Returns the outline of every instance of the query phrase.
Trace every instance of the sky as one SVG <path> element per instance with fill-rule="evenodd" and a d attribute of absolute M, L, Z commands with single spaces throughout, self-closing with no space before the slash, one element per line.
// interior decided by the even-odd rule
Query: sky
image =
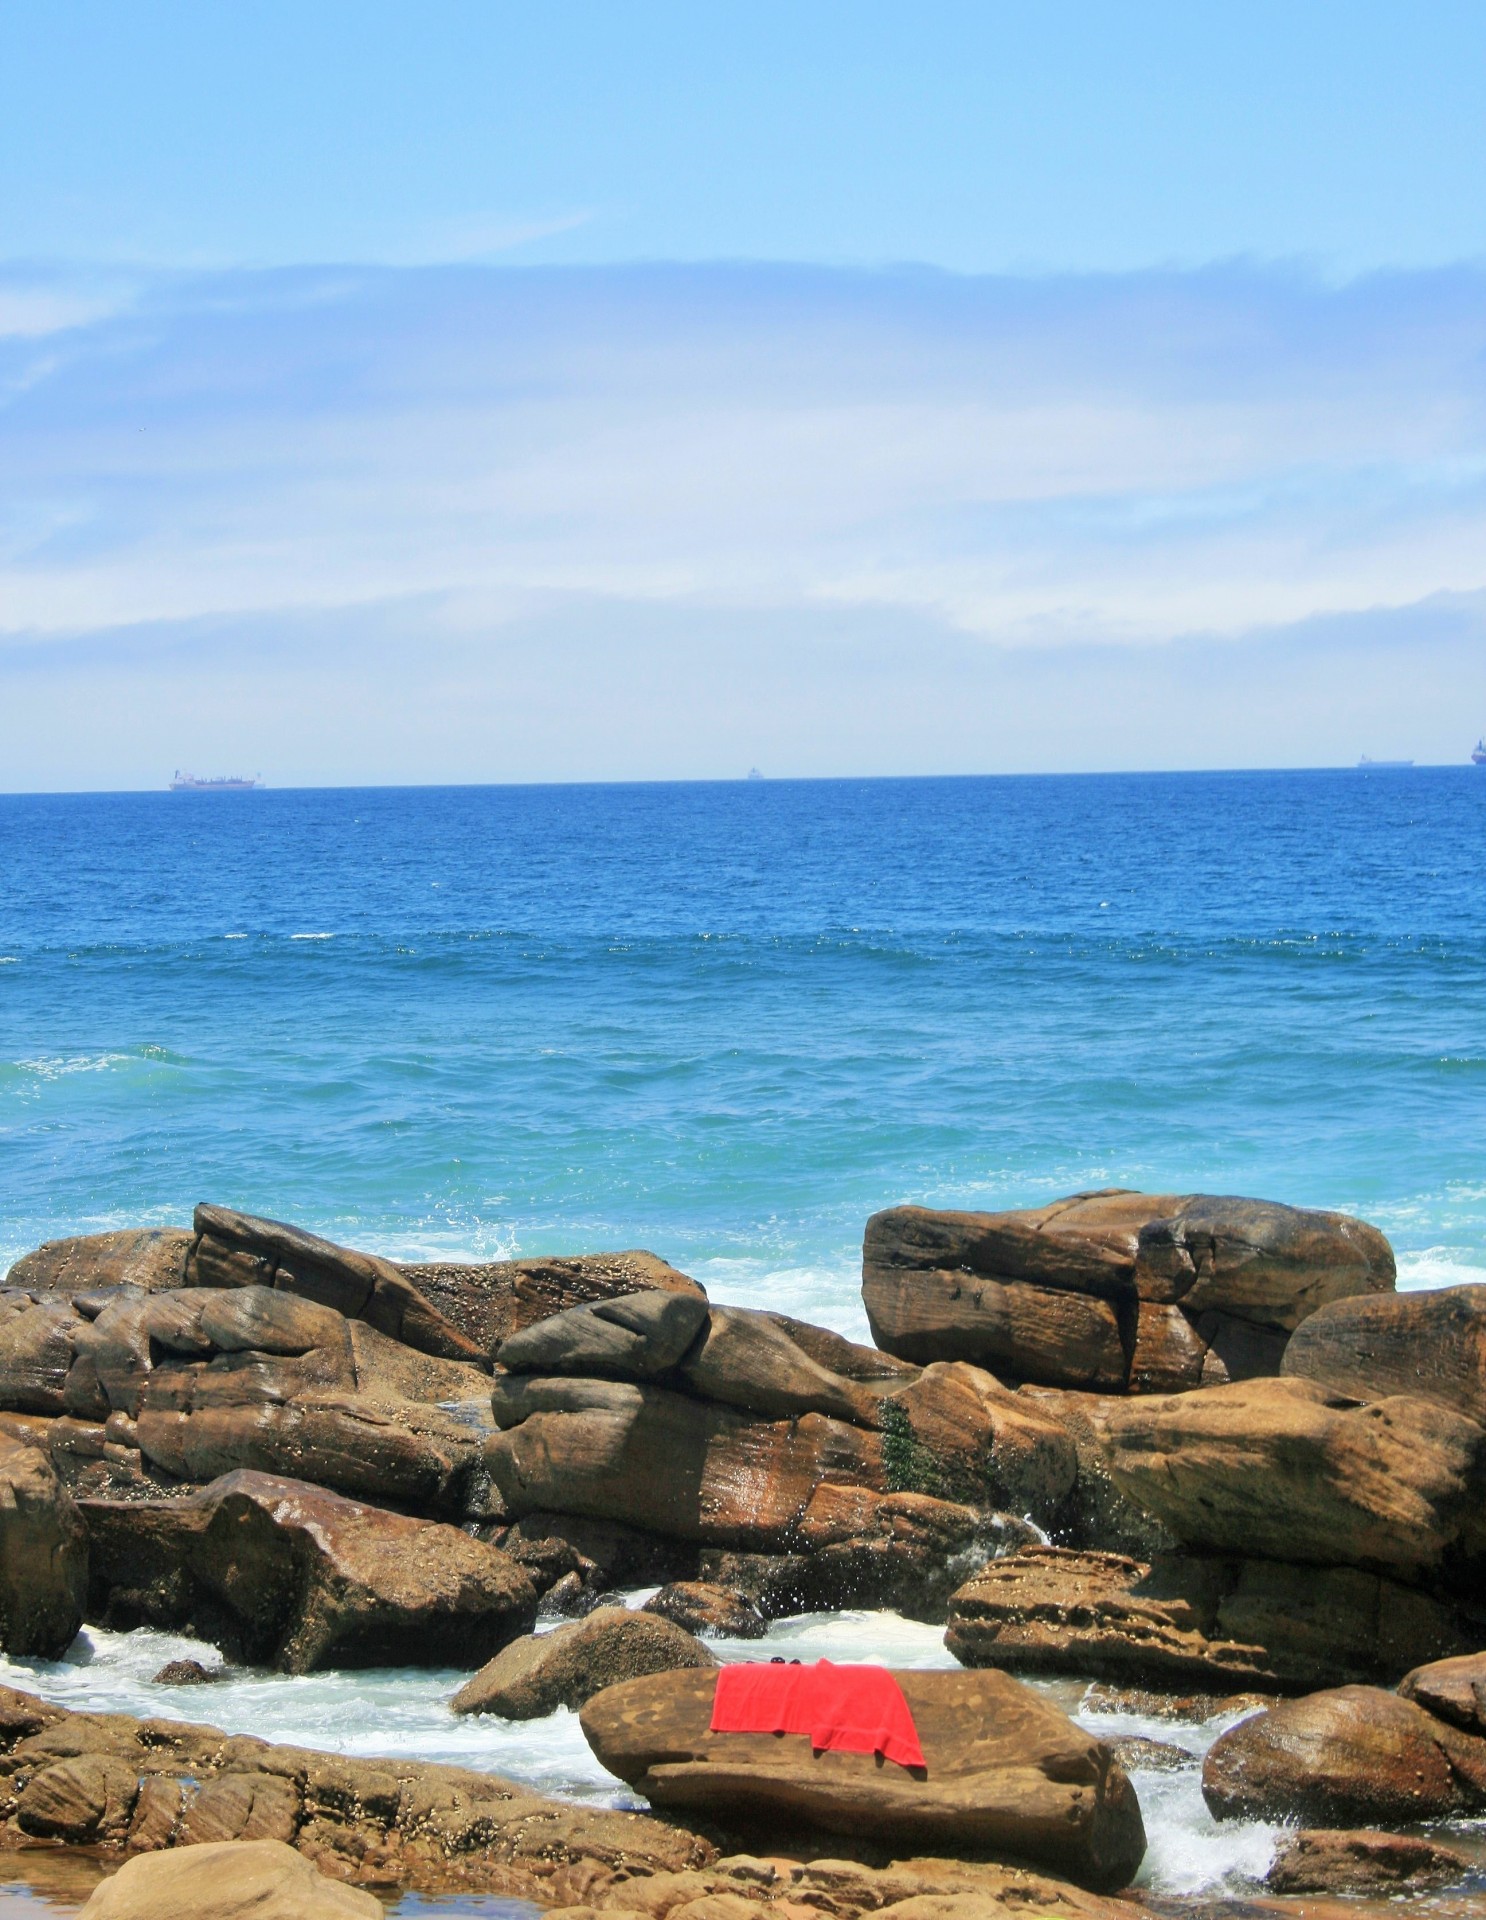
<path fill-rule="evenodd" d="M 1486 722 L 1486 9 L 1478 5 L 848 5 L 162 5 L 53 3 L 0 10 L 0 788 L 158 787 L 174 768 L 260 772 L 273 784 L 1000 771 L 1462 760 Z"/>

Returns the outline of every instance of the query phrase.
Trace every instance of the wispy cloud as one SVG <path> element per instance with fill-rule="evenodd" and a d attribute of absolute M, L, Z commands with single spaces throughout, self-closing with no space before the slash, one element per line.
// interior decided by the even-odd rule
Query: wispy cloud
<path fill-rule="evenodd" d="M 851 674 L 898 648 L 924 692 L 991 648 L 1066 660 L 1206 638 L 1255 655 L 1283 628 L 1311 648 L 1319 624 L 1394 613 L 1391 660 L 1422 605 L 1475 606 L 1486 579 L 1486 272 L 1469 268 L 1333 284 L 1238 265 L 1199 273 L 1026 281 L 762 268 L 323 270 L 163 279 L 89 318 L 0 339 L 0 674 L 47 646 L 140 664 L 171 632 L 231 629 L 241 668 L 304 619 L 345 647 L 367 636 L 367 699 L 407 713 L 406 663 L 439 653 L 466 690 L 508 685 L 512 636 L 562 656 L 552 688 L 526 674 L 522 699 L 571 713 L 586 674 L 656 657 L 645 636 L 663 626 L 672 682 L 690 645 L 707 673 L 785 672 L 791 621 Z M 471 248 L 501 244 L 499 222 L 463 234 Z"/>

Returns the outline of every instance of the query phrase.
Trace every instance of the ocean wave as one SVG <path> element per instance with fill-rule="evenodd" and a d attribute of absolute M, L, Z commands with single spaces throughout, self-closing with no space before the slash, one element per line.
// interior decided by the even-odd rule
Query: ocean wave
<path fill-rule="evenodd" d="M 1399 1255 L 1397 1259 L 1397 1287 L 1399 1291 L 1432 1290 L 1460 1285 L 1486 1283 L 1486 1253 L 1463 1248 L 1435 1247 L 1415 1253 Z"/>

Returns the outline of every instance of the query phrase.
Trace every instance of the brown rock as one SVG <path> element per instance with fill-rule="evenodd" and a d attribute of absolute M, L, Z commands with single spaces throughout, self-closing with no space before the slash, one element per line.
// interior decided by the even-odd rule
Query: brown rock
<path fill-rule="evenodd" d="M 814 1412 L 869 1427 L 878 1426 L 883 1393 L 901 1385 L 901 1374 L 867 1383 L 834 1371 L 810 1356 L 802 1347 L 782 1317 L 747 1310 L 712 1306 L 697 1341 L 678 1366 L 679 1380 L 701 1398 L 736 1407 L 758 1417 L 776 1419 Z"/>
<path fill-rule="evenodd" d="M 1283 1341 L 1258 1341 L 1237 1331 L 1234 1322 L 1286 1334 L 1320 1306 L 1338 1297 L 1393 1289 L 1392 1251 L 1377 1230 L 1343 1216 L 1227 1197 L 1150 1195 L 1113 1191 L 1075 1196 L 1046 1208 L 994 1214 L 951 1213 L 904 1206 L 873 1216 L 864 1240 L 863 1295 L 874 1337 L 887 1350 L 920 1363 L 957 1358 L 985 1365 L 1007 1380 L 1112 1391 L 1178 1388 L 1249 1376 L 1278 1363 Z"/>
<path fill-rule="evenodd" d="M 355 1391 L 373 1400 L 438 1404 L 488 1402 L 492 1382 L 483 1368 L 427 1354 L 382 1334 L 362 1320 L 347 1323 L 353 1362 Z"/>
<path fill-rule="evenodd" d="M 180 1659 L 167 1662 L 153 1677 L 152 1684 L 178 1686 L 211 1684 L 225 1677 L 223 1669 L 209 1669 L 194 1659 Z"/>
<path fill-rule="evenodd" d="M 483 1457 L 505 1509 L 517 1516 L 540 1508 L 616 1521 L 683 1540 L 777 1550 L 787 1545 L 813 1491 L 823 1481 L 882 1487 L 882 1443 L 877 1435 L 814 1413 L 789 1422 L 767 1423 L 657 1387 L 597 1381 L 571 1383 L 591 1392 L 586 1410 L 537 1412 L 489 1440 Z"/>
<path fill-rule="evenodd" d="M 81 1911 L 86 1920 L 190 1920 L 298 1920 L 380 1920 L 382 1905 L 373 1895 L 325 1877 L 291 1847 L 271 1838 L 239 1842 L 187 1845 L 162 1854 L 145 1854 L 130 1861 L 97 1888 Z"/>
<path fill-rule="evenodd" d="M 950 1598 L 946 1646 L 967 1667 L 995 1666 L 1031 1673 L 1060 1673 L 1183 1688 L 1289 1690 L 1348 1681 L 1387 1679 L 1408 1663 L 1408 1649 L 1444 1651 L 1467 1643 L 1471 1627 L 1450 1606 L 1373 1574 L 1346 1568 L 1326 1569 L 1184 1555 L 1131 1556 L 1032 1546 L 991 1561 Z"/>
<path fill-rule="evenodd" d="M 19 1290 L 68 1296 L 130 1286 L 150 1293 L 184 1285 L 185 1260 L 194 1235 L 184 1229 L 127 1229 L 50 1241 L 21 1258 L 10 1270 L 5 1285 Z"/>
<path fill-rule="evenodd" d="M 58 1416 L 66 1410 L 66 1380 L 74 1359 L 73 1334 L 84 1323 L 68 1301 L 57 1300 L 35 1303 L 25 1294 L 0 1296 L 0 1410 Z"/>
<path fill-rule="evenodd" d="M 291 1225 L 244 1214 L 223 1207 L 201 1204 L 194 1210 L 195 1241 L 186 1259 L 187 1286 L 224 1287 L 264 1284 L 317 1301 L 350 1318 L 364 1319 L 379 1331 L 427 1353 L 455 1360 L 480 1362 L 482 1352 L 452 1325 L 397 1267 L 380 1257 L 339 1246 Z"/>
<path fill-rule="evenodd" d="M 892 1845 L 936 1845 L 953 1852 L 1051 1862 L 1081 1885 L 1110 1889 L 1127 1884 L 1145 1853 L 1139 1807 L 1125 1775 L 1101 1744 L 1077 1728 L 1050 1702 L 1003 1675 L 916 1671 L 897 1674 L 915 1721 L 927 1763 L 926 1777 L 863 1754 L 830 1751 L 812 1757 L 807 1737 L 708 1733 L 715 1681 L 708 1673 L 672 1673 L 628 1682 L 595 1695 L 579 1714 L 586 1737 L 600 1761 L 659 1807 L 726 1819 L 733 1830 L 800 1825 Z"/>
<path fill-rule="evenodd" d="M 1203 1769 L 1203 1793 L 1217 1818 L 1297 1818 L 1333 1828 L 1445 1818 L 1486 1808 L 1486 1740 L 1456 1731 L 1395 1694 L 1367 1687 L 1345 1687 L 1282 1703 L 1223 1733 L 1210 1750 Z"/>
<path fill-rule="evenodd" d="M 888 1489 L 923 1493 L 1027 1516 L 1046 1526 L 1065 1506 L 1077 1480 L 1076 1443 L 1061 1422 L 1002 1385 L 984 1370 L 962 1363 L 939 1363 L 928 1366 L 917 1380 L 880 1404 Z"/>
<path fill-rule="evenodd" d="M 1114 1737 L 1107 1742 L 1113 1755 L 1128 1772 L 1142 1770 L 1166 1773 L 1178 1771 L 1197 1765 L 1195 1757 L 1185 1749 L 1172 1743 L 1135 1735 Z"/>
<path fill-rule="evenodd" d="M 1470 1733 L 1486 1736 L 1486 1653 L 1480 1652 L 1436 1661 L 1417 1667 L 1407 1674 L 1397 1689 L 1401 1696 L 1414 1702 L 1435 1716 Z"/>
<path fill-rule="evenodd" d="M 544 1717 L 561 1706 L 578 1707 L 605 1687 L 634 1677 L 689 1668 L 715 1669 L 717 1660 L 695 1637 L 667 1619 L 618 1607 L 604 1607 L 582 1619 L 540 1635 L 532 1633 L 510 1643 L 456 1694 L 450 1704 L 456 1714 L 494 1713 L 511 1720 Z"/>
<path fill-rule="evenodd" d="M 1472 1866 L 1470 1860 L 1455 1849 L 1421 1837 L 1358 1831 L 1302 1830 L 1284 1839 L 1266 1879 L 1271 1891 L 1281 1894 L 1393 1895 L 1402 1892 L 1419 1892 L 1450 1886 L 1463 1879 Z"/>
<path fill-rule="evenodd" d="M 1479 1517 L 1482 1488 L 1486 1486 L 1486 1430 L 1433 1402 L 1398 1397 L 1359 1407 L 1310 1380 L 1263 1380 L 1154 1399 L 1130 1399 L 1111 1411 L 1104 1430 L 1108 1471 L 1125 1493 L 1158 1516 L 1184 1545 L 1197 1549 L 1317 1564 L 1368 1566 L 1417 1581 L 1456 1549 L 1475 1551 L 1486 1539 Z"/>
<path fill-rule="evenodd" d="M 299 1790 L 293 1781 L 260 1771 L 224 1773 L 210 1780 L 186 1800 L 176 1827 L 176 1843 L 184 1846 L 229 1841 L 270 1841 L 292 1843 L 300 1826 L 302 1808 Z"/>
<path fill-rule="evenodd" d="M 687 1292 L 652 1290 L 567 1310 L 511 1335 L 498 1350 L 499 1363 L 508 1373 L 648 1382 L 671 1372 L 696 1339 L 709 1315 L 706 1300 Z"/>
<path fill-rule="evenodd" d="M 85 1753 L 39 1769 L 23 1783 L 16 1800 L 16 1821 L 23 1834 L 75 1844 L 119 1842 L 127 1832 L 139 1785 L 130 1767 L 113 1758 Z"/>
<path fill-rule="evenodd" d="M 533 1626 L 537 1595 L 526 1573 L 501 1552 L 452 1527 L 382 1511 L 303 1483 L 238 1471 L 181 1500 L 140 1504 L 83 1503 L 93 1555 L 93 1617 L 115 1625 L 191 1626 L 239 1659 L 297 1673 L 335 1666 L 474 1664 Z"/>
<path fill-rule="evenodd" d="M 676 1291 L 706 1297 L 699 1284 L 651 1253 L 634 1251 L 558 1258 L 554 1257 L 472 1264 L 396 1262 L 400 1271 L 484 1354 L 494 1354 L 505 1340 L 521 1329 L 570 1308 L 648 1290 Z"/>
<path fill-rule="evenodd" d="M 78 1511 L 47 1455 L 0 1435 L 0 1651 L 49 1659 L 61 1658 L 81 1627 L 88 1575 L 87 1540 Z"/>
<path fill-rule="evenodd" d="M 1363 1401 L 1401 1394 L 1436 1401 L 1486 1425 L 1486 1285 L 1478 1283 L 1436 1290 L 1360 1297 L 1333 1302 L 1311 1318 L 1287 1350 L 1283 1370 L 1288 1375 L 1311 1379 Z"/>
<path fill-rule="evenodd" d="M 644 1604 L 643 1610 L 671 1621 L 691 1634 L 743 1639 L 761 1638 L 767 1630 L 767 1621 L 755 1602 L 745 1594 L 717 1583 L 700 1581 L 680 1581 L 666 1584 Z"/>

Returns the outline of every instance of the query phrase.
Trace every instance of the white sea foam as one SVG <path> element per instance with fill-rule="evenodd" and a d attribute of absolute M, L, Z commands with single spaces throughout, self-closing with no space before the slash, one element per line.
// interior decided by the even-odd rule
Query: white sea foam
<path fill-rule="evenodd" d="M 491 1716 L 456 1717 L 447 1702 L 468 1675 L 450 1670 L 400 1669 L 290 1676 L 236 1669 L 211 1687 L 164 1687 L 150 1677 L 169 1659 L 192 1658 L 211 1668 L 222 1665 L 214 1648 L 185 1636 L 142 1630 L 126 1635 L 88 1628 L 61 1663 L 0 1658 L 0 1682 L 38 1693 L 74 1709 L 178 1717 L 282 1742 L 357 1755 L 398 1754 L 500 1774 L 570 1800 L 618 1807 L 638 1805 L 626 1787 L 598 1765 L 581 1734 L 577 1714 L 563 1709 L 541 1720 L 510 1723 Z M 1243 1891 L 1263 1878 L 1281 1828 L 1261 1822 L 1214 1822 L 1201 1797 L 1200 1761 L 1214 1738 L 1243 1715 L 1230 1713 L 1201 1724 L 1085 1710 L 1082 1681 L 1050 1680 L 1032 1683 L 1102 1738 L 1134 1733 L 1186 1748 L 1192 1765 L 1172 1772 L 1132 1769 L 1150 1845 L 1139 1884 L 1166 1895 Z M 803 1616 L 775 1623 L 763 1641 L 719 1639 L 712 1644 L 724 1661 L 774 1657 L 874 1662 L 900 1668 L 954 1668 L 940 1628 L 887 1612 L 844 1611 Z M 619 1597 L 634 1607 L 653 1589 L 638 1589 Z"/>
<path fill-rule="evenodd" d="M 1437 1246 L 1413 1254 L 1399 1255 L 1397 1263 L 1397 1286 L 1400 1291 L 1429 1290 L 1466 1284 L 1486 1282 L 1486 1258 L 1477 1249 Z"/>

